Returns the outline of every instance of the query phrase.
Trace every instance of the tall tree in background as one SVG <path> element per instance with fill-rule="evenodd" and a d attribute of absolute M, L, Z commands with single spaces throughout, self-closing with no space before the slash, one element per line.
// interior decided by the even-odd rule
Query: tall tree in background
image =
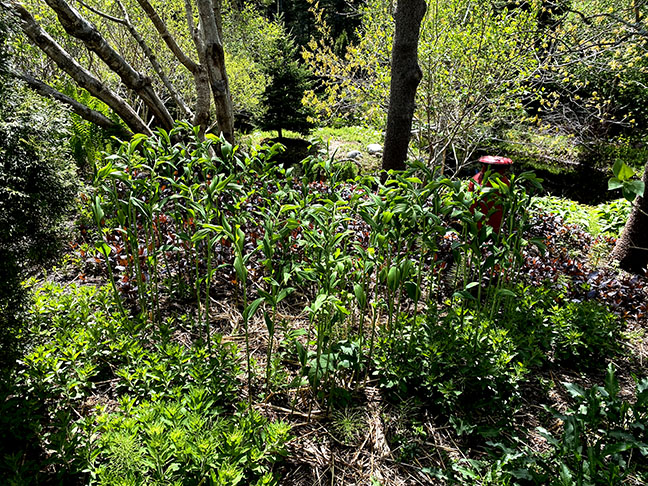
<path fill-rule="evenodd" d="M 174 100 L 178 116 L 172 116 L 169 108 L 153 85 L 151 78 L 128 62 L 124 57 L 91 22 L 65 0 L 46 0 L 47 5 L 55 12 L 58 21 L 68 35 L 83 43 L 85 47 L 102 61 L 107 69 L 119 78 L 120 86 L 112 86 L 81 63 L 46 31 L 33 14 L 18 0 L 9 0 L 9 7 L 19 19 L 20 28 L 33 44 L 37 47 L 78 85 L 112 109 L 132 132 L 151 134 L 150 125 L 171 128 L 174 118 L 188 119 L 206 131 L 211 125 L 211 108 L 215 112 L 217 128 L 231 142 L 234 135 L 234 120 L 220 27 L 220 3 L 212 0 L 185 0 L 186 25 L 195 50 L 191 55 L 185 52 L 160 14 L 148 0 L 136 0 L 142 11 L 131 12 L 118 0 L 119 14 L 105 12 L 96 7 L 80 2 L 88 12 L 126 31 L 140 51 L 141 57 L 147 61 L 169 97 Z M 193 77 L 193 110 L 189 107 L 179 90 L 170 80 L 158 57 L 131 18 L 136 16 L 148 19 L 173 56 Z M 74 112 L 93 123 L 100 121 L 108 125 L 111 123 L 106 117 L 59 92 L 51 86 L 22 70 L 19 75 L 37 92 L 51 96 L 69 105 Z M 195 24 L 194 7 L 200 24 Z"/>
<path fill-rule="evenodd" d="M 279 138 L 283 138 L 283 128 L 305 134 L 313 127 L 313 123 L 308 120 L 313 111 L 301 103 L 305 91 L 311 87 L 310 72 L 298 62 L 297 48 L 289 36 L 284 36 L 276 40 L 276 50 L 266 59 L 264 68 L 265 74 L 271 79 L 262 96 L 262 101 L 265 108 L 260 124 L 262 128 L 277 130 Z"/>
<path fill-rule="evenodd" d="M 418 63 L 418 44 L 421 23 L 424 17 L 427 6 L 424 0 L 399 0 L 395 16 L 395 30 L 392 54 L 390 96 L 382 166 L 383 171 L 404 169 L 410 137 L 415 106 L 416 91 L 423 75 Z"/>

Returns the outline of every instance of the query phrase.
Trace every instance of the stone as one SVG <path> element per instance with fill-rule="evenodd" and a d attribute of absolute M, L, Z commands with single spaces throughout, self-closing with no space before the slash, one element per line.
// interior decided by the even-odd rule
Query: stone
<path fill-rule="evenodd" d="M 351 150 L 353 151 L 349 151 L 346 156 L 350 159 L 356 159 L 360 157 L 361 156 L 361 152 L 357 150 Z"/>
<path fill-rule="evenodd" d="M 382 153 L 383 149 L 381 145 L 379 144 L 374 143 L 368 145 L 367 148 L 368 153 L 372 155 L 376 155 L 377 154 Z"/>

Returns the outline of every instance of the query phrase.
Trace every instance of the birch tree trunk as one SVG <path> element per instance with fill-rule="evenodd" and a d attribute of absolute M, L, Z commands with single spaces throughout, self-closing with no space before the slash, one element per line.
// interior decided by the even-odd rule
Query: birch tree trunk
<path fill-rule="evenodd" d="M 224 49 L 222 44 L 215 11 L 215 3 L 211 0 L 197 0 L 198 10 L 201 23 L 202 42 L 204 46 L 204 57 L 215 107 L 218 129 L 231 144 L 234 140 L 234 120 L 232 104 L 225 64 Z"/>

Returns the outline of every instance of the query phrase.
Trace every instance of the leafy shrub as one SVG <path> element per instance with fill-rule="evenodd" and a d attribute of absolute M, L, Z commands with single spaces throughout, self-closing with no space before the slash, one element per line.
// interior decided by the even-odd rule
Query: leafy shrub
<path fill-rule="evenodd" d="M 376 365 L 382 385 L 388 390 L 401 396 L 415 394 L 434 400 L 444 412 L 476 412 L 485 407 L 495 410 L 511 404 L 516 398 L 518 386 L 527 371 L 522 363 L 518 362 L 515 343 L 507 331 L 484 317 L 477 317 L 465 311 L 450 311 L 447 317 L 438 322 L 431 318 L 418 330 L 409 343 L 405 340 L 381 341 Z"/>
<path fill-rule="evenodd" d="M 609 364 L 604 386 L 597 385 L 587 390 L 573 384 L 565 383 L 565 388 L 574 400 L 574 406 L 564 413 L 552 411 L 554 417 L 560 419 L 563 424 L 563 433 L 558 437 L 544 429 L 538 429 L 551 445 L 551 451 L 546 455 L 548 459 L 543 465 L 546 475 L 543 479 L 550 479 L 552 484 L 587 484 L 600 485 L 621 484 L 639 465 L 643 470 L 642 474 L 645 482 L 648 476 L 648 379 L 645 378 L 637 382 L 637 401 L 633 404 L 619 397 L 620 388 L 612 365 Z M 634 451 L 639 453 L 633 458 Z"/>
<path fill-rule="evenodd" d="M 200 395 L 211 405 L 214 414 L 232 404 L 238 369 L 232 347 L 221 344 L 210 354 L 200 345 L 189 349 L 174 343 L 156 344 L 151 342 L 151 330 L 135 325 L 121 314 L 113 301 L 108 288 L 68 285 L 64 287 L 49 282 L 34 290 L 34 303 L 26 317 L 29 330 L 25 353 L 11 374 L 0 380 L 0 468 L 0 478 L 9 478 L 21 485 L 31 478 L 38 484 L 49 484 L 52 480 L 71 485 L 87 469 L 93 431 L 87 428 L 91 425 L 93 408 L 96 403 L 114 402 L 124 391 L 136 397 L 129 401 L 132 408 L 144 401 L 170 402 L 192 396 L 197 385 L 204 388 Z"/>
<path fill-rule="evenodd" d="M 52 257 L 60 244 L 65 218 L 72 206 L 78 185 L 73 166 L 65 150 L 61 150 L 66 135 L 62 111 L 52 103 L 25 92 L 19 86 L 4 78 L 0 78 L 0 84 L 4 85 L 0 92 L 0 229 L 0 267 L 3 277 L 0 282 L 0 360 L 3 350 L 8 351 L 20 325 L 20 313 L 24 296 L 19 284 L 28 266 L 41 263 Z"/>
<path fill-rule="evenodd" d="M 568 224 L 577 224 L 593 236 L 597 236 L 601 234 L 608 234 L 614 236 L 618 236 L 626 223 L 631 210 L 631 205 L 626 199 L 620 199 L 592 206 L 582 204 L 563 198 L 551 196 L 533 198 L 533 204 L 540 209 L 559 216 Z"/>
<path fill-rule="evenodd" d="M 270 466 L 285 454 L 285 445 L 289 437 L 290 427 L 282 422 L 271 423 L 254 411 L 239 412 L 232 416 L 222 416 L 217 413 L 209 391 L 201 387 L 192 387 L 180 399 L 163 402 L 146 402 L 134 406 L 134 400 L 123 399 L 121 411 L 99 415 L 93 432 L 100 434 L 90 454 L 93 459 L 90 468 L 92 484 L 109 485 L 119 484 L 146 485 L 178 484 L 187 485 L 204 484 L 230 486 L 240 484 L 259 485 L 278 484 Z"/>
<path fill-rule="evenodd" d="M 605 203 L 599 204 L 596 208 L 594 213 L 598 217 L 601 228 L 601 233 L 609 233 L 618 237 L 627 222 L 632 208 L 632 204 L 624 198 Z"/>
<path fill-rule="evenodd" d="M 554 419 L 558 419 L 562 425 L 562 431 L 555 433 L 540 427 L 536 430 L 547 442 L 548 446 L 540 451 L 529 446 L 527 441 L 515 436 L 504 442 L 489 442 L 489 453 L 487 458 L 454 460 L 446 470 L 424 470 L 434 477 L 444 479 L 447 484 L 473 485 L 478 484 L 555 486 L 586 485 L 591 486 L 604 486 L 626 484 L 645 484 L 648 478 L 648 378 L 637 380 L 636 402 L 632 403 L 619 397 L 620 388 L 614 372 L 614 368 L 609 365 L 604 386 L 596 385 L 587 390 L 573 384 L 565 383 L 565 388 L 574 402 L 565 412 L 550 410 Z"/>
<path fill-rule="evenodd" d="M 599 304 L 594 302 L 569 302 L 560 307 L 556 306 L 552 308 L 550 317 L 551 341 L 555 360 L 563 362 L 571 362 L 577 364 L 593 363 L 598 359 L 618 353 L 618 345 L 615 340 L 619 337 L 620 325 L 620 320 Z"/>
<path fill-rule="evenodd" d="M 168 343 L 157 345 L 151 350 L 140 346 L 129 347 L 125 362 L 115 373 L 120 379 L 117 387 L 119 391 L 136 396 L 138 401 L 147 399 L 156 400 L 181 396 L 198 383 L 209 388 L 211 401 L 222 404 L 231 402 L 236 386 L 235 379 L 239 372 L 238 366 L 233 359 L 235 348 L 218 340 L 211 355 L 207 348 L 195 346 L 190 349 L 176 343 Z"/>
<path fill-rule="evenodd" d="M 516 338 L 518 351 L 529 364 L 539 364 L 546 361 L 552 361 L 575 366 L 586 366 L 595 365 L 604 359 L 619 353 L 618 339 L 621 328 L 621 320 L 596 301 L 567 301 L 560 292 L 546 286 L 542 288 L 520 287 L 518 291 L 520 298 L 517 304 L 505 318 Z"/>
<path fill-rule="evenodd" d="M 83 411 L 83 404 L 101 382 L 110 377 L 111 369 L 108 363 L 132 340 L 122 334 L 121 321 L 115 320 L 114 309 L 109 302 L 106 290 L 70 285 L 65 288 L 55 284 L 46 284 L 34 291 L 34 303 L 24 319 L 28 329 L 24 355 L 11 372 L 4 375 L 0 381 L 0 458 L 0 476 L 10 484 L 46 484 L 52 481 L 72 482 L 84 467 L 82 458 L 89 439 L 82 432 L 82 421 L 79 410 Z"/>

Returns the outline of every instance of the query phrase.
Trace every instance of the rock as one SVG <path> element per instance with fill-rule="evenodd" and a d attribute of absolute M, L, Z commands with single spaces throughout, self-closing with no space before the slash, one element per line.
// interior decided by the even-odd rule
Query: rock
<path fill-rule="evenodd" d="M 360 157 L 361 156 L 361 152 L 357 150 L 352 150 L 347 153 L 346 157 L 350 159 L 356 159 Z"/>
<path fill-rule="evenodd" d="M 370 144 L 367 146 L 367 150 L 369 154 L 374 155 L 381 153 L 382 153 L 383 149 L 381 145 L 379 144 L 373 143 L 375 144 Z"/>

